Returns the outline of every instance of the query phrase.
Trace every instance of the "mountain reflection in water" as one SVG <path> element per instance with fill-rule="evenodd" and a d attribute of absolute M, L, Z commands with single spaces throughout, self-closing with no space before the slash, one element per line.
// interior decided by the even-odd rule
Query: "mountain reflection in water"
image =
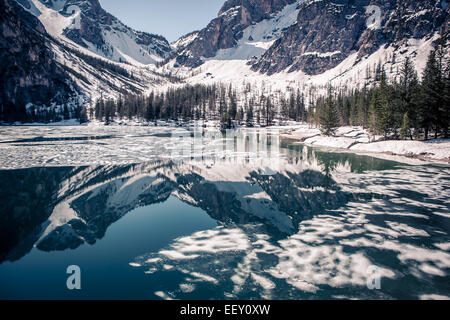
<path fill-rule="evenodd" d="M 135 209 L 164 203 L 173 196 L 189 205 L 200 208 L 218 223 L 218 227 L 174 239 L 169 245 L 156 252 L 144 252 L 130 262 L 130 266 L 141 268 L 144 277 L 156 277 L 162 273 L 177 272 L 180 279 L 169 288 L 160 282 L 153 290 L 156 296 L 166 299 L 190 298 L 196 291 L 209 293 L 199 298 L 279 299 L 328 298 L 422 298 L 428 295 L 450 296 L 448 272 L 450 268 L 449 207 L 450 174 L 446 168 L 430 166 L 410 167 L 383 160 L 346 153 L 331 153 L 300 146 L 285 145 L 283 149 L 283 161 L 273 168 L 268 164 L 263 167 L 256 163 L 226 159 L 219 161 L 160 161 L 118 166 L 39 168 L 0 171 L 0 262 L 20 260 L 34 248 L 47 252 L 75 249 L 83 245 L 94 245 L 104 237 L 111 225 Z M 382 277 L 382 290 L 368 290 L 367 285 L 367 271 L 371 265 L 378 266 Z"/>

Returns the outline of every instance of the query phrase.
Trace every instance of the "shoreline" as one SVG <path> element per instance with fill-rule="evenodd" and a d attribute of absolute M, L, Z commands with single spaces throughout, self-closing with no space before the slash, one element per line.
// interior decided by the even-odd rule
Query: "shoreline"
<path fill-rule="evenodd" d="M 362 155 L 367 155 L 385 159 L 390 159 L 394 158 L 398 161 L 413 164 L 420 164 L 424 162 L 432 164 L 450 164 L 450 139 L 437 139 L 425 141 L 409 140 L 381 140 L 380 137 L 371 137 L 368 132 L 360 127 L 340 127 L 335 136 L 328 137 L 321 134 L 319 129 L 310 128 L 305 126 L 302 126 L 294 130 L 280 134 L 280 139 L 282 140 L 314 147 L 318 147 L 344 151 Z"/>

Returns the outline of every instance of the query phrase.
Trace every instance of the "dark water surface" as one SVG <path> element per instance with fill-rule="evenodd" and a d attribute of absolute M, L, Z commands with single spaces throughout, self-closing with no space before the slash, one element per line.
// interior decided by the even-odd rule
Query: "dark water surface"
<path fill-rule="evenodd" d="M 178 162 L 168 159 L 134 164 L 89 166 L 41 167 L 0 171 L 0 299 L 70 299 L 74 298 L 91 299 L 339 299 L 409 299 L 450 297 L 450 170 L 443 166 L 411 166 L 365 156 L 331 152 L 283 143 L 281 160 L 266 163 L 239 158 L 210 161 L 197 160 Z M 69 291 L 66 286 L 66 267 L 77 264 L 81 270 L 82 290 Z M 380 289 L 369 290 L 367 283 L 375 267 L 380 278 Z"/>

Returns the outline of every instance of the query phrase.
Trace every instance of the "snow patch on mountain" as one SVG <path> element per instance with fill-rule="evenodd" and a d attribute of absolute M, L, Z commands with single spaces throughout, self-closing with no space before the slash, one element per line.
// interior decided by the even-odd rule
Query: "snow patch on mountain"
<path fill-rule="evenodd" d="M 63 31 L 71 25 L 74 17 L 70 16 L 66 17 L 60 14 L 58 11 L 59 6 L 53 6 L 50 8 L 45 5 L 37 0 L 30 0 L 40 13 L 38 16 L 37 16 L 46 29 L 47 33 L 54 37 L 62 37 Z M 56 1 L 53 3 L 60 4 L 66 1 Z"/>
<path fill-rule="evenodd" d="M 195 31 L 183 36 L 171 44 L 172 48 L 175 50 L 186 47 L 188 45 L 198 37 L 199 31 Z"/>

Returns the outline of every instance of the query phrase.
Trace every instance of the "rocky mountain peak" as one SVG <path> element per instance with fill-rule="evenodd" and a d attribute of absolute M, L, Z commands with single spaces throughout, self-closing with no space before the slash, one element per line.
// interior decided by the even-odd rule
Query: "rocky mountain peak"
<path fill-rule="evenodd" d="M 198 34 L 196 38 L 185 47 L 178 51 L 177 62 L 182 65 L 193 67 L 199 66 L 203 63 L 202 58 L 209 58 L 215 56 L 218 50 L 231 48 L 235 46 L 242 37 L 244 29 L 269 17 L 283 9 L 287 5 L 297 2 L 293 0 L 227 0 L 219 12 L 218 17 L 211 21 L 206 28 L 202 29 Z"/>

